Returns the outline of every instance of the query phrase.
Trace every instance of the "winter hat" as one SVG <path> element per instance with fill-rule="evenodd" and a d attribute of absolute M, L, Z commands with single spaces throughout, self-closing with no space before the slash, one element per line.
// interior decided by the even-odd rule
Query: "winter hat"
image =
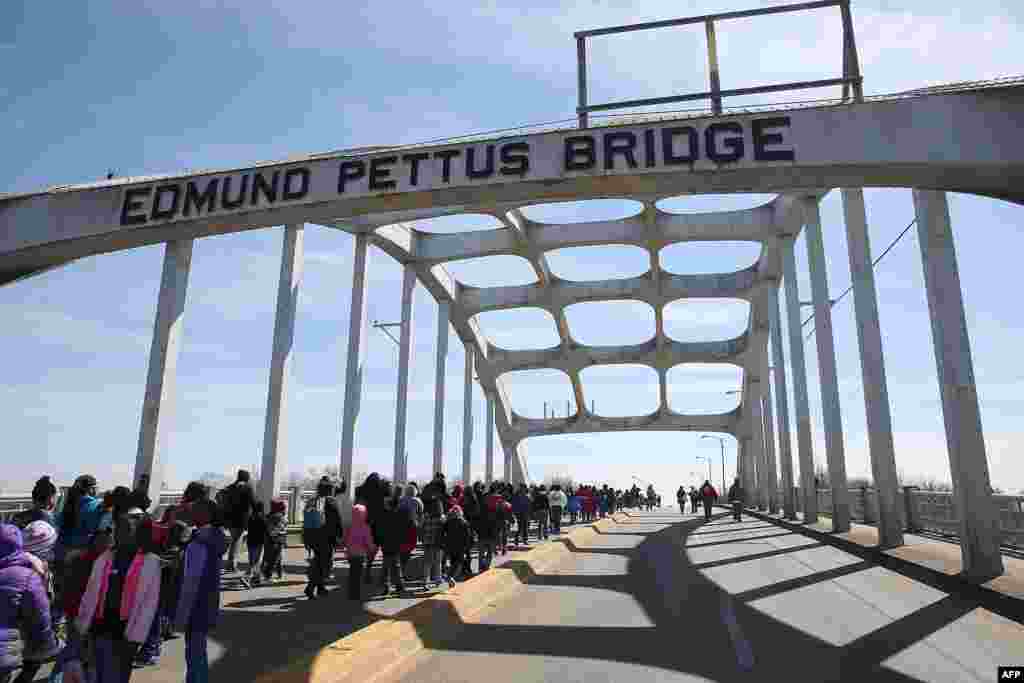
<path fill-rule="evenodd" d="M 53 549 L 57 539 L 57 534 L 53 526 L 44 520 L 37 520 L 26 526 L 22 533 L 23 537 L 23 550 L 30 553 L 43 560 L 48 562 L 53 560 L 54 553 Z"/>

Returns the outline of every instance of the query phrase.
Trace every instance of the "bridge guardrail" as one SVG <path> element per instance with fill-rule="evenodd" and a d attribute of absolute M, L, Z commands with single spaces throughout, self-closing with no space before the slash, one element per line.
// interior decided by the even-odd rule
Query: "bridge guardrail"
<path fill-rule="evenodd" d="M 897 493 L 901 526 L 909 532 L 925 531 L 951 536 L 959 536 L 959 519 L 953 494 L 948 492 L 924 491 L 912 486 L 905 486 Z M 1018 548 L 1024 548 L 1024 496 L 992 494 L 997 507 L 1003 545 Z M 877 495 L 873 488 L 850 489 L 851 518 L 863 524 L 876 524 L 879 517 Z M 823 514 L 827 514 L 832 505 L 831 489 L 817 489 L 818 510 Z M 798 487 L 793 487 L 797 511 L 803 511 Z"/>
<path fill-rule="evenodd" d="M 302 490 L 297 488 L 279 490 L 278 498 L 283 499 L 287 504 L 286 513 L 289 524 L 297 524 L 299 520 L 299 512 L 304 506 L 305 502 L 316 493 L 312 490 Z M 15 493 L 13 494 L 0 494 L 0 522 L 8 522 L 17 513 L 30 508 L 32 504 L 31 494 L 25 493 Z M 162 491 L 149 512 L 158 519 L 165 509 L 179 502 L 184 492 L 180 491 Z M 67 487 L 61 487 L 57 502 L 56 511 L 61 511 Z M 210 494 L 215 496 L 215 488 Z"/>

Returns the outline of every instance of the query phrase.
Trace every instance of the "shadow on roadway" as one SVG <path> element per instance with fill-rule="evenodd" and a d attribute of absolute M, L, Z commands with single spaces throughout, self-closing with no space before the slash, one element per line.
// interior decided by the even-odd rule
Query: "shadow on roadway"
<path fill-rule="evenodd" d="M 416 626 L 425 647 L 435 651 L 495 653 L 605 660 L 650 666 L 720 681 L 747 679 L 791 681 L 918 681 L 882 665 L 885 660 L 981 607 L 1024 624 L 1021 605 L 969 590 L 958 591 L 842 645 L 834 645 L 753 608 L 751 602 L 858 572 L 880 564 L 868 553 L 855 562 L 731 595 L 703 574 L 706 569 L 795 553 L 827 544 L 807 536 L 799 546 L 747 553 L 703 563 L 690 562 L 685 551 L 691 548 L 748 544 L 752 539 L 804 535 L 799 532 L 765 533 L 780 526 L 762 523 L 731 529 L 730 513 L 720 513 L 707 522 L 702 518 L 680 520 L 679 515 L 648 514 L 615 524 L 624 530 L 598 532 L 602 536 L 643 536 L 643 540 L 633 548 L 581 547 L 566 537 L 558 539 L 571 553 L 627 557 L 627 574 L 536 574 L 524 560 L 512 559 L 504 563 L 525 584 L 549 586 L 595 588 L 628 594 L 644 609 L 653 627 L 526 625 L 461 622 L 448 602 L 437 607 L 451 611 L 441 623 L 458 622 L 457 628 L 443 629 Z M 216 637 L 227 651 L 211 667 L 211 680 L 246 680 L 299 659 L 381 618 L 363 604 L 346 601 L 343 590 L 321 600 L 274 599 L 237 604 L 241 606 L 277 606 L 275 611 L 226 611 Z M 743 666 L 722 614 L 732 611 L 753 651 L 754 667 Z M 908 567 L 886 562 L 886 567 L 929 585 L 948 585 Z M 402 619 L 404 611 L 390 618 Z M 753 530 L 756 537 L 741 534 Z"/>

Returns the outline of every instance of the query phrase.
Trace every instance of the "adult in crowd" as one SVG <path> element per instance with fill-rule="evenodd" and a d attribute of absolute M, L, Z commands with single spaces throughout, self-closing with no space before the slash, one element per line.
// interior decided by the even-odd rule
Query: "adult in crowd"
<path fill-rule="evenodd" d="M 83 549 L 87 547 L 92 536 L 99 527 L 102 511 L 102 501 L 98 498 L 97 480 L 91 475 L 85 474 L 77 478 L 68 493 L 61 512 L 57 520 L 58 541 L 57 550 L 58 562 L 62 561 L 64 555 L 70 551 Z"/>
<path fill-rule="evenodd" d="M 734 521 L 738 522 L 741 521 L 741 513 L 745 497 L 745 491 L 741 485 L 739 477 L 736 477 L 727 494 L 727 498 L 732 505 L 733 515 Z"/>
<path fill-rule="evenodd" d="M 231 535 L 231 539 L 225 571 L 230 572 L 236 571 L 236 556 L 242 535 L 246 531 L 250 517 L 255 508 L 255 495 L 250 480 L 250 474 L 247 470 L 239 469 L 236 480 L 222 491 L 221 503 L 224 519 Z"/>
<path fill-rule="evenodd" d="M 146 512 L 147 513 L 152 504 L 152 500 L 149 495 L 150 477 L 149 473 L 144 473 L 139 477 L 139 481 L 136 487 L 131 493 L 130 504 Z"/>
<path fill-rule="evenodd" d="M 374 554 L 367 556 L 365 562 L 364 582 L 368 584 L 372 583 L 372 573 L 370 569 L 374 561 L 377 549 L 381 548 L 382 544 L 381 529 L 381 522 L 384 510 L 384 503 L 391 493 L 391 485 L 376 472 L 371 472 L 363 483 L 354 490 L 355 501 L 363 504 L 367 511 L 367 522 L 370 528 L 374 543 Z M 386 580 L 385 571 L 382 571 L 381 580 L 382 585 Z"/>
<path fill-rule="evenodd" d="M 714 488 L 710 481 L 706 479 L 700 490 L 700 498 L 703 503 L 706 521 L 710 521 L 712 506 L 719 496 L 718 492 Z"/>
<path fill-rule="evenodd" d="M 450 497 L 447 490 L 445 476 L 441 471 L 434 475 L 434 479 L 423 488 L 420 498 L 425 506 L 435 497 L 440 499 L 442 503 L 442 510 L 447 510 L 450 506 Z"/>
<path fill-rule="evenodd" d="M 561 484 L 553 484 L 552 489 L 549 494 L 550 518 L 552 533 L 557 534 L 561 534 L 561 522 L 562 514 L 568 504 L 568 500 L 565 494 L 561 489 Z"/>

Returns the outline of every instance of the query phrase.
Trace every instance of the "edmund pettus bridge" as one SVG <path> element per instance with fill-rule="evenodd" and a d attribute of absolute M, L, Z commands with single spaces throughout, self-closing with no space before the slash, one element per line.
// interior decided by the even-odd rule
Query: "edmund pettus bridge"
<path fill-rule="evenodd" d="M 200 173 L 120 178 L 0 197 L 0 283 L 11 283 L 84 258 L 163 242 L 165 251 L 134 476 L 157 471 L 169 419 L 194 241 L 209 236 L 278 226 L 283 243 L 261 472 L 264 500 L 277 493 L 305 222 L 355 236 L 340 454 L 340 475 L 350 482 L 367 340 L 367 249 L 374 245 L 403 266 L 393 480 L 407 481 L 406 422 L 414 288 L 421 286 L 436 300 L 438 325 L 434 471 L 442 471 L 446 349 L 449 324 L 466 348 L 465 393 L 479 380 L 487 407 L 486 479 L 495 478 L 493 433 L 498 435 L 503 480 L 528 483 L 526 440 L 534 436 L 597 432 L 694 431 L 731 435 L 738 443 L 738 475 L 750 495 L 739 523 L 722 507 L 708 520 L 667 507 L 651 512 L 625 511 L 591 525 L 573 526 L 552 541 L 501 558 L 498 567 L 442 594 L 353 604 L 340 600 L 296 601 L 301 578 L 254 592 L 226 593 L 223 626 L 211 636 L 213 680 L 717 680 L 994 680 L 998 665 L 1024 665 L 1024 572 L 1021 500 L 992 494 L 946 192 L 970 193 L 1024 204 L 1024 79 L 961 83 L 885 95 L 864 96 L 848 1 L 838 0 L 580 32 L 577 125 L 528 127 L 496 137 L 468 136 L 441 144 L 369 147 Z M 944 502 L 898 485 L 882 342 L 863 194 L 863 187 L 912 188 L 953 488 Z M 843 73 L 835 79 L 728 90 L 719 84 L 714 26 L 736 18 L 835 6 L 843 22 Z M 697 23 L 708 31 L 708 91 L 644 100 L 595 104 L 587 100 L 586 47 L 593 36 Z M 874 487 L 850 491 L 847 476 L 819 203 L 830 191 L 842 194 Z M 564 310 L 575 302 L 641 301 L 655 310 L 655 335 L 629 346 L 588 346 L 575 340 Z M 723 414 L 682 414 L 668 406 L 669 370 L 683 363 L 729 363 L 743 369 L 739 405 Z M 650 367 L 661 400 L 651 414 L 607 418 L 588 409 L 583 369 L 626 363 Z M 665 333 L 664 308 L 674 300 L 737 299 L 750 303 L 748 328 L 736 338 L 688 344 Z M 794 243 L 803 230 L 806 239 L 828 471 L 826 488 L 816 486 Z M 552 274 L 547 251 L 597 245 L 633 245 L 650 253 L 650 270 L 636 277 L 576 282 Z M 761 245 L 757 263 L 735 272 L 681 276 L 661 269 L 658 252 L 672 244 L 698 241 L 750 241 Z M 565 417 L 528 418 L 513 411 L 503 375 L 537 368 L 558 369 L 571 381 L 574 407 Z M 475 316 L 484 312 L 527 307 L 543 309 L 554 318 L 561 341 L 547 350 L 514 350 L 491 343 Z M 528 260 L 537 276 L 533 284 L 477 288 L 461 284 L 446 271 L 446 262 L 511 254 Z M 522 209 L 532 204 L 611 198 L 633 200 L 642 206 L 633 216 L 561 225 L 530 220 Z M 738 192 L 774 193 L 774 200 L 747 210 L 681 215 L 658 208 L 668 196 Z M 841 87 L 842 98 L 796 105 L 730 108 L 728 97 L 828 86 Z M 491 216 L 501 227 L 450 235 L 420 229 L 427 219 L 463 214 Z M 707 101 L 708 109 L 695 113 L 593 117 L 598 112 L 681 101 Z M 168 665 L 137 672 L 137 680 L 180 680 L 180 649 L 169 643 Z M 471 401 L 466 401 L 462 480 L 470 479 Z M 301 554 L 289 549 L 288 575 L 303 572 Z M 946 510 L 936 536 L 936 508 Z"/>

